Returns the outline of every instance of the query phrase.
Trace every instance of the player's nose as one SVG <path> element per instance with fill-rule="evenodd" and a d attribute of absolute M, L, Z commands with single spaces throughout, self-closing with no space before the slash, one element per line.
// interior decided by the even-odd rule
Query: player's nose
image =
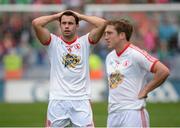
<path fill-rule="evenodd" d="M 104 38 L 107 42 L 109 40 L 109 36 L 106 34 L 105 34 Z"/>

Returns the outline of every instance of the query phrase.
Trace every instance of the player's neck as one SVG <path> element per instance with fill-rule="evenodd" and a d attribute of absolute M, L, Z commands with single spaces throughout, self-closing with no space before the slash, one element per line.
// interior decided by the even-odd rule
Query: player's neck
<path fill-rule="evenodd" d="M 69 44 L 69 43 L 73 43 L 78 37 L 77 35 L 73 35 L 75 36 L 70 37 L 72 36 L 61 36 L 61 37 L 64 41 L 65 42 Z"/>

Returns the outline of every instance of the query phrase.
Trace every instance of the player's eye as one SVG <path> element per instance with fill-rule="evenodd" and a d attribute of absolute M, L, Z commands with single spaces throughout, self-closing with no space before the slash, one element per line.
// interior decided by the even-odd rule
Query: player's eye
<path fill-rule="evenodd" d="M 73 23 L 71 22 L 69 22 L 69 25 L 73 25 Z"/>
<path fill-rule="evenodd" d="M 63 25 L 67 24 L 65 23 L 67 22 L 62 22 Z"/>

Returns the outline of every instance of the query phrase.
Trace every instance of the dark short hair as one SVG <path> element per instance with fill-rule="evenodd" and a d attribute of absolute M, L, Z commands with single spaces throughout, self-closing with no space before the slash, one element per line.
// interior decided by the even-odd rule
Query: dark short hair
<path fill-rule="evenodd" d="M 133 31 L 133 27 L 129 21 L 125 19 L 122 19 L 118 20 L 112 20 L 108 21 L 108 24 L 106 25 L 113 25 L 115 28 L 118 34 L 122 32 L 124 32 L 126 36 L 127 41 L 129 41 L 131 37 Z"/>
<path fill-rule="evenodd" d="M 79 24 L 79 19 L 77 15 L 70 11 L 65 11 L 59 18 L 59 22 L 61 23 L 62 16 L 64 15 L 69 16 L 73 16 L 75 19 L 76 24 Z"/>

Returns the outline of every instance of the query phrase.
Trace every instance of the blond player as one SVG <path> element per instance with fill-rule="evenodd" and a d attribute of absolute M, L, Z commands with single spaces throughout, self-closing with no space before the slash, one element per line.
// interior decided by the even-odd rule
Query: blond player
<path fill-rule="evenodd" d="M 145 108 L 146 104 L 145 100 L 149 92 L 160 86 L 166 79 L 169 75 L 169 71 L 167 67 L 155 58 L 148 54 L 148 53 L 137 47 L 130 42 L 130 38 L 133 31 L 133 28 L 129 21 L 123 19 L 118 21 L 109 21 L 105 30 L 105 39 L 107 43 L 108 48 L 114 49 L 107 55 L 106 62 L 106 69 L 108 78 L 109 86 L 109 96 L 108 117 L 107 126 L 110 127 L 149 127 L 149 117 L 148 113 Z M 147 76 L 150 72 L 154 74 L 151 81 L 147 82 Z"/>
<path fill-rule="evenodd" d="M 47 127 L 63 127 L 67 126 L 80 127 L 93 127 L 93 119 L 91 107 L 89 102 L 90 96 L 90 88 L 89 65 L 88 61 L 90 50 L 90 45 L 98 42 L 102 35 L 104 31 L 106 25 L 106 21 L 104 19 L 93 16 L 89 16 L 81 14 L 68 10 L 52 15 L 44 16 L 34 19 L 32 23 L 37 37 L 43 45 L 47 46 L 47 49 L 50 61 L 51 66 L 50 73 L 50 88 L 48 109 L 47 116 L 48 121 L 47 122 Z M 91 31 L 83 36 L 78 37 L 77 33 L 77 29 L 79 26 L 79 20 L 83 20 L 95 26 Z M 61 35 L 55 35 L 49 32 L 49 31 L 45 26 L 50 22 L 54 21 L 58 19 L 61 32 Z"/>

